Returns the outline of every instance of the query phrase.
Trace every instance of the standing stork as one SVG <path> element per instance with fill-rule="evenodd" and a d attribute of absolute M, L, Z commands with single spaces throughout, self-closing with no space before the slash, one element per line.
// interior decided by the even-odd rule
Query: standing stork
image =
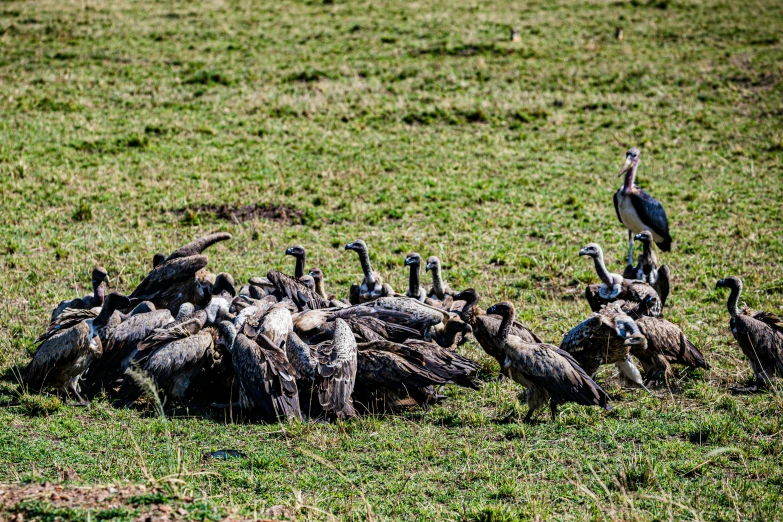
<path fill-rule="evenodd" d="M 669 233 L 668 219 L 662 204 L 639 187 L 634 182 L 640 158 L 640 150 L 635 147 L 627 150 L 625 162 L 619 175 L 625 175 L 624 185 L 614 194 L 614 204 L 618 219 L 628 230 L 628 245 L 629 249 L 628 260 L 629 265 L 633 265 L 633 246 L 634 234 L 639 234 L 648 229 L 652 234 L 656 245 L 663 251 L 670 251 L 672 239 Z"/>

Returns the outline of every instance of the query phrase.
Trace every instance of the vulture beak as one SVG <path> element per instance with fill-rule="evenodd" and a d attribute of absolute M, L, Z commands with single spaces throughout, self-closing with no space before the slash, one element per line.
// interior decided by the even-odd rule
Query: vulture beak
<path fill-rule="evenodd" d="M 586 248 L 581 248 L 579 252 L 579 256 L 582 256 L 589 255 L 589 254 Z"/>
<path fill-rule="evenodd" d="M 631 159 L 631 156 L 626 156 L 626 159 L 624 164 L 621 170 L 618 175 L 618 177 L 621 176 L 627 172 L 632 168 L 635 163 L 635 161 Z"/>
<path fill-rule="evenodd" d="M 407 257 L 404 264 L 406 265 L 404 266 L 409 266 L 413 264 L 415 264 L 416 261 L 414 257 L 410 256 L 408 257 Z"/>
<path fill-rule="evenodd" d="M 433 263 L 427 263 L 425 269 L 425 271 L 429 271 L 435 268 Z"/>
<path fill-rule="evenodd" d="M 354 243 L 350 243 L 345 246 L 345 250 L 353 250 L 354 248 Z"/>
<path fill-rule="evenodd" d="M 290 247 L 285 251 L 285 255 L 293 255 L 293 249 L 294 248 Z"/>
<path fill-rule="evenodd" d="M 643 235 L 641 234 L 636 234 L 634 237 L 635 240 L 640 241 L 643 239 Z"/>
<path fill-rule="evenodd" d="M 718 281 L 717 281 L 715 289 L 720 288 L 724 286 L 726 280 L 722 279 Z"/>

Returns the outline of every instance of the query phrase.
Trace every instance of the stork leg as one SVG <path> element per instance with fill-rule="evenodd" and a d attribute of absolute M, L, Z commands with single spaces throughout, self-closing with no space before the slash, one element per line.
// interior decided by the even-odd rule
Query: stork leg
<path fill-rule="evenodd" d="M 633 266 L 633 234 L 631 230 L 628 230 L 628 247 L 629 245 L 628 264 L 632 266 Z"/>

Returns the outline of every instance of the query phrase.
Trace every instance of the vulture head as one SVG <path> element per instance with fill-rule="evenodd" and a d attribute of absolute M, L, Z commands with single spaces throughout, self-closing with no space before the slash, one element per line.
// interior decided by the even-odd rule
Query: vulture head
<path fill-rule="evenodd" d="M 647 346 L 647 342 L 646 338 L 643 334 L 639 333 L 633 333 L 630 337 L 626 338 L 623 344 L 630 347 L 640 347 L 640 349 L 645 350 Z"/>
<path fill-rule="evenodd" d="M 598 244 L 594 243 L 590 243 L 582 248 L 579 252 L 579 256 L 586 256 L 590 257 L 594 259 L 603 258 L 603 253 L 601 248 Z"/>
<path fill-rule="evenodd" d="M 405 260 L 405 266 L 414 266 L 418 267 L 421 265 L 422 259 L 420 255 L 420 254 L 414 252 L 408 255 Z"/>
<path fill-rule="evenodd" d="M 459 301 L 463 301 L 466 303 L 462 310 L 459 313 L 460 317 L 467 322 L 470 318 L 473 308 L 477 306 L 479 301 L 479 296 L 475 289 L 469 288 L 452 296 L 454 302 Z"/>
<path fill-rule="evenodd" d="M 92 271 L 92 283 L 94 287 L 99 285 L 104 282 L 108 283 L 110 278 L 106 269 L 100 266 L 96 266 Z"/>
<path fill-rule="evenodd" d="M 365 255 L 368 251 L 366 243 L 362 239 L 358 239 L 350 243 L 345 246 L 345 250 L 351 250 L 355 251 L 360 254 L 365 253 Z"/>
<path fill-rule="evenodd" d="M 191 302 L 186 302 L 181 304 L 178 311 L 175 319 L 178 321 L 183 320 L 189 317 L 195 313 L 195 307 Z"/>
<path fill-rule="evenodd" d="M 128 308 L 130 307 L 131 303 L 130 299 L 124 295 L 116 292 L 111 292 L 106 298 L 103 306 L 108 308 L 113 311 L 116 310 Z"/>
<path fill-rule="evenodd" d="M 433 270 L 434 271 L 439 268 L 440 268 L 441 264 L 441 263 L 440 259 L 436 256 L 430 256 L 432 257 L 428 258 L 427 263 L 425 269 L 427 271 Z"/>
<path fill-rule="evenodd" d="M 489 315 L 498 315 L 504 318 L 511 317 L 515 316 L 515 309 L 513 304 L 507 301 L 504 301 L 491 306 L 488 308 L 486 313 Z"/>
<path fill-rule="evenodd" d="M 234 279 L 231 275 L 227 273 L 221 272 L 216 276 L 214 284 L 210 293 L 213 295 L 218 295 L 222 292 L 225 291 L 231 295 L 232 297 L 236 296 L 235 283 Z"/>
<path fill-rule="evenodd" d="M 299 245 L 295 245 L 290 247 L 285 251 L 285 255 L 289 255 L 295 258 L 300 259 L 304 259 L 306 255 L 306 252 L 303 246 Z"/>
<path fill-rule="evenodd" d="M 315 291 L 316 287 L 316 283 L 314 277 L 310 275 L 304 275 L 299 278 L 299 281 L 303 283 L 308 289 Z"/>
<path fill-rule="evenodd" d="M 225 346 L 230 354 L 233 350 L 233 346 L 237 335 L 237 331 L 234 325 L 229 321 L 222 321 L 218 324 L 217 329 L 219 334 L 218 343 Z"/>
<path fill-rule="evenodd" d="M 324 275 L 321 269 L 319 268 L 312 268 L 309 272 L 309 276 L 312 277 L 316 284 L 321 283 L 324 279 Z"/>
<path fill-rule="evenodd" d="M 160 252 L 159 252 L 155 254 L 154 255 L 152 260 L 153 268 L 157 267 L 162 264 L 166 261 L 166 255 Z"/>
<path fill-rule="evenodd" d="M 735 276 L 731 276 L 726 278 L 720 279 L 716 284 L 716 288 L 728 288 L 731 290 L 742 290 L 742 284 L 741 279 Z"/>
<path fill-rule="evenodd" d="M 640 233 L 635 235 L 634 238 L 636 241 L 640 241 L 645 247 L 650 247 L 653 243 L 653 237 L 650 231 L 645 230 Z"/>
<path fill-rule="evenodd" d="M 640 151 L 637 147 L 633 147 L 627 151 L 625 161 L 623 166 L 618 176 L 618 177 L 623 175 L 630 171 L 634 170 L 638 165 L 640 157 Z"/>

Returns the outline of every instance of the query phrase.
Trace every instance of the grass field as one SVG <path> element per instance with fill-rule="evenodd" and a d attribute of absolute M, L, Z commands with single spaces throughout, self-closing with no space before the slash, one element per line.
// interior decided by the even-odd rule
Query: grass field
<path fill-rule="evenodd" d="M 110 509 L 96 505 L 62 507 L 41 498 L 6 508 L 42 519 L 130 519 L 150 505 L 164 505 L 175 516 L 217 520 L 231 512 L 249 516 L 281 503 L 302 519 L 539 520 L 780 520 L 783 516 L 783 393 L 733 397 L 727 388 L 750 377 L 750 368 L 730 335 L 724 295 L 713 287 L 726 274 L 744 277 L 747 305 L 774 312 L 783 311 L 783 3 L 777 1 L 647 0 L 295 2 L 41 0 L 18 2 L 0 1 L 0 369 L 7 374 L 0 396 L 0 483 L 46 482 L 71 486 L 146 484 L 152 492 Z M 293 265 L 284 248 L 300 242 L 327 275 L 328 289 L 342 296 L 361 275 L 356 256 L 342 247 L 359 236 L 369 243 L 374 264 L 398 290 L 406 286 L 405 253 L 441 256 L 452 288 L 476 287 L 484 304 L 513 299 L 524 321 L 553 344 L 589 313 L 582 288 L 596 279 L 591 263 L 576 256 L 582 244 L 602 243 L 612 269 L 622 271 L 627 236 L 611 205 L 625 149 L 636 144 L 643 150 L 638 182 L 665 204 L 676 246 L 662 257 L 676 277 L 667 314 L 704 351 L 713 371 L 679 375 L 673 388 L 647 393 L 618 388 L 607 370 L 597 376 L 616 398 L 612 412 L 566 406 L 557 420 L 532 426 L 496 421 L 516 403 L 517 385 L 490 380 L 497 366 L 471 341 L 464 351 L 485 363 L 488 379 L 480 392 L 448 389 L 449 401 L 428 411 L 361 419 L 342 425 L 249 425 L 218 411 L 206 416 L 173 410 L 165 420 L 144 412 L 116 410 L 103 400 L 81 409 L 17 393 L 13 372 L 27 364 L 51 310 L 60 300 L 87 293 L 91 267 L 105 265 L 119 291 L 129 291 L 144 277 L 156 250 L 169 251 L 207 231 L 228 230 L 235 238 L 209 251 L 211 268 L 231 272 L 239 280 Z M 203 460 L 202 454 L 222 448 L 240 449 L 247 459 Z M 263 209 L 257 219 L 226 219 L 231 210 L 250 205 Z M 522 42 L 509 42 L 510 28 L 518 29 Z"/>

